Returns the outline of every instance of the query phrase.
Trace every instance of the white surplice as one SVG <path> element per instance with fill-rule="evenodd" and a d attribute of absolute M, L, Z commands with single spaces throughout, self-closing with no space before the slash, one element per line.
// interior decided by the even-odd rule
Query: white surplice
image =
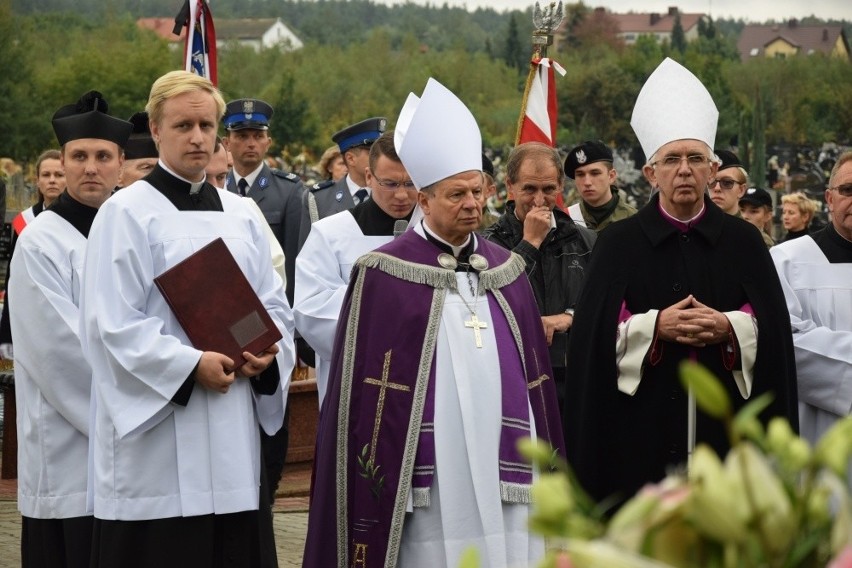
<path fill-rule="evenodd" d="M 306 241 L 296 260 L 294 302 L 293 310 L 297 329 L 316 353 L 316 367 L 319 402 L 321 406 L 327 387 L 335 334 L 352 267 L 359 257 L 391 241 L 393 236 L 365 236 L 350 211 L 344 211 L 319 220 L 313 224 Z"/>
<path fill-rule="evenodd" d="M 79 305 L 81 274 L 87 242 L 85 236 L 59 215 L 48 211 L 30 222 L 18 241 L 11 265 L 11 275 L 8 288 L 16 307 L 11 313 L 11 327 L 15 342 L 15 385 L 18 427 L 18 507 L 23 515 L 30 518 L 53 519 L 80 517 L 86 514 L 86 489 L 91 377 L 91 370 L 82 353 L 79 335 Z M 16 427 L 7 421 L 6 428 Z"/>
<path fill-rule="evenodd" d="M 448 291 L 442 314 L 436 349 L 435 417 L 434 424 L 436 462 L 429 507 L 412 509 L 406 516 L 401 548 L 397 565 L 406 568 L 456 567 L 464 550 L 472 547 L 478 549 L 481 565 L 491 568 L 532 566 L 544 556 L 544 541 L 528 530 L 529 506 L 524 504 L 506 504 L 501 501 L 498 463 L 502 417 L 500 372 L 497 345 L 487 298 L 479 297 L 474 310 L 487 327 L 481 330 L 482 348 L 476 348 L 473 330 L 463 324 L 472 318 L 465 301 L 472 307 L 475 301 L 470 286 L 476 289 L 479 280 L 473 274 L 469 284 L 466 273 L 457 275 L 459 293 Z M 414 229 L 422 235 L 420 224 Z M 535 437 L 533 421 L 531 435 Z"/>
<path fill-rule="evenodd" d="M 800 433 L 813 444 L 840 418 L 852 413 L 852 263 L 830 263 L 819 247 L 809 235 L 771 247 L 770 252 L 777 269 L 790 314 L 797 371 Z M 852 462 L 848 471 L 852 481 Z"/>
<path fill-rule="evenodd" d="M 94 413 L 92 486 L 95 516 L 103 519 L 138 520 L 237 512 L 258 509 L 260 455 L 259 426 L 271 435 L 281 426 L 291 370 L 294 364 L 293 319 L 279 277 L 273 272 L 268 244 L 259 219 L 240 196 L 219 192 L 224 211 L 178 211 L 164 195 L 143 180 L 123 189 L 103 205 L 92 226 L 86 260 L 81 308 L 83 347 L 93 368 Z M 221 236 L 282 334 L 277 358 L 281 379 L 275 395 L 257 396 L 246 379 L 238 378 L 225 395 L 195 385 L 186 407 L 170 401 L 194 369 L 202 353 L 193 347 L 153 281 L 155 277 L 217 238 Z M 198 290 L 199 301 L 204 301 L 204 290 Z"/>

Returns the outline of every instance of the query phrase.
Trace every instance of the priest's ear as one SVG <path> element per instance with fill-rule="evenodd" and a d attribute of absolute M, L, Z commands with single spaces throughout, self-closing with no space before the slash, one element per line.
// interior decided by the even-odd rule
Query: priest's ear
<path fill-rule="evenodd" d="M 651 186 L 656 189 L 658 187 L 656 171 L 654 167 L 647 163 L 643 166 L 642 171 L 644 176 Z"/>
<path fill-rule="evenodd" d="M 435 190 L 434 185 L 435 184 L 422 188 L 418 192 L 417 197 L 418 203 L 424 215 L 429 215 L 431 207 L 430 206 L 430 200 L 435 197 Z"/>

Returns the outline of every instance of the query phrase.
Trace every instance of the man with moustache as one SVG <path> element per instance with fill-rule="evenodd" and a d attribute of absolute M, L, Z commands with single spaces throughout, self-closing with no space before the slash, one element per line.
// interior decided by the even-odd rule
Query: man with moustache
<path fill-rule="evenodd" d="M 97 211 L 115 189 L 123 159 L 123 148 L 131 131 L 131 124 L 108 114 L 108 105 L 101 94 L 92 90 L 75 103 L 61 108 L 53 115 L 53 128 L 61 147 L 61 162 L 67 187 L 49 208 L 31 222 L 20 236 L 12 262 L 9 290 L 19 307 L 11 312 L 11 328 L 15 341 L 15 387 L 18 417 L 18 506 L 22 516 L 21 551 L 22 567 L 89 566 L 93 519 L 87 505 L 87 483 L 92 369 L 84 357 L 79 330 L 81 316 L 80 285 L 89 233 Z"/>
<path fill-rule="evenodd" d="M 314 224 L 297 260 L 294 314 L 298 331 L 317 354 L 317 382 L 320 406 L 326 392 L 335 331 L 353 264 L 360 256 L 389 242 L 405 230 L 417 200 L 417 191 L 394 148 L 393 131 L 386 131 L 371 145 L 369 165 L 366 170 L 366 183 L 371 189 L 372 198 L 350 209 L 320 220 Z"/>
<path fill-rule="evenodd" d="M 765 246 L 753 227 L 719 210 L 706 194 L 709 181 L 714 178 L 718 164 L 712 151 L 719 114 L 708 91 L 691 72 L 668 58 L 649 77 L 637 99 L 631 123 L 647 158 L 643 173 L 658 192 L 636 215 L 613 224 L 599 235 L 577 307 L 568 354 L 568 386 L 564 419 L 568 458 L 582 485 L 595 498 L 621 504 L 646 483 L 660 481 L 670 468 L 684 466 L 695 443 L 706 443 L 724 456 L 730 446 L 723 424 L 700 411 L 693 415 L 688 395 L 679 382 L 679 364 L 687 359 L 699 362 L 720 378 L 735 411 L 753 397 L 770 391 L 775 397 L 759 418 L 786 417 L 795 428 L 797 422 L 795 369 L 789 323 L 779 280 Z"/>
<path fill-rule="evenodd" d="M 95 523 L 92 566 L 276 566 L 268 504 L 261 489 L 260 429 L 273 433 L 281 426 L 288 383 L 294 360 L 292 315 L 271 266 L 269 248 L 256 215 L 238 196 L 219 191 L 205 181 L 205 169 L 213 152 L 218 122 L 224 110 L 223 98 L 209 80 L 186 71 L 172 71 L 153 83 L 147 106 L 152 136 L 159 149 L 159 163 L 148 176 L 110 198 L 92 226 L 82 283 L 82 331 L 84 350 L 93 370 L 93 388 L 96 405 L 91 463 Z M 221 237 L 284 337 L 257 356 L 245 351 L 246 363 L 234 372 L 228 371 L 234 362 L 224 354 L 194 348 L 153 280 L 215 239 Z M 205 290 L 198 290 L 198 302 L 206 302 Z"/>

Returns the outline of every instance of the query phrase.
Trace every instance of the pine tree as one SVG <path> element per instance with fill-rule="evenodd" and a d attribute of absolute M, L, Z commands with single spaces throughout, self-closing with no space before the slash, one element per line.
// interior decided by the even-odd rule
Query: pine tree
<path fill-rule="evenodd" d="M 527 59 L 519 35 L 518 26 L 516 21 L 515 14 L 511 14 L 509 22 L 506 42 L 505 44 L 504 59 L 507 64 L 520 70 L 524 68 Z"/>
<path fill-rule="evenodd" d="M 685 34 L 683 29 L 679 12 L 677 12 L 674 18 L 674 22 L 671 35 L 671 46 L 673 50 L 683 54 L 687 48 Z"/>

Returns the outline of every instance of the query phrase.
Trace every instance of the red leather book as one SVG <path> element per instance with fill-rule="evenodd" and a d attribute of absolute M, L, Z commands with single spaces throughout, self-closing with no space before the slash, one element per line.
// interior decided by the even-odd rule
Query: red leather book
<path fill-rule="evenodd" d="M 282 338 L 281 334 L 222 239 L 218 238 L 155 278 L 154 281 L 195 348 L 225 354 L 234 361 L 234 369 L 241 367 L 246 361 L 242 354 L 246 351 L 257 355 Z"/>

